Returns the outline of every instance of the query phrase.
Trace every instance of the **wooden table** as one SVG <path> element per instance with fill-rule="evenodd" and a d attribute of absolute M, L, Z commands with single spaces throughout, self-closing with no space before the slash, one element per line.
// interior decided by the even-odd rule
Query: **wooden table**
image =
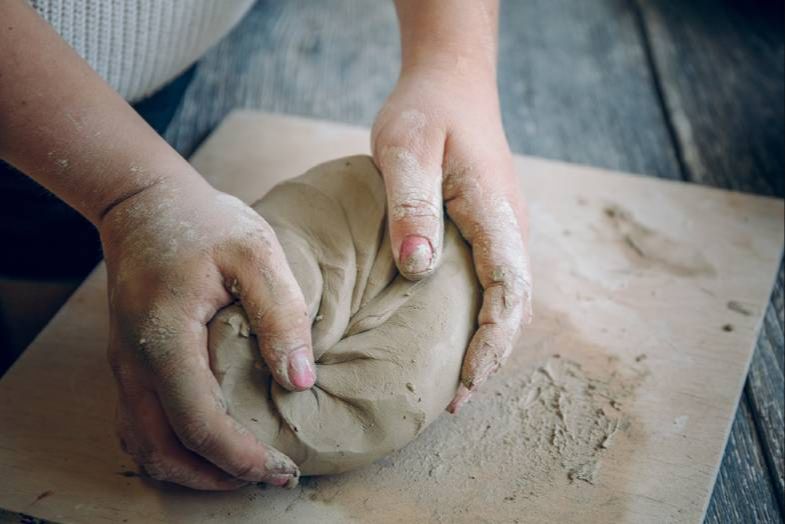
<path fill-rule="evenodd" d="M 742 2 L 718 1 L 676 2 L 643 0 L 564 0 L 530 1 L 508 0 L 502 3 L 499 76 L 505 127 L 513 151 L 654 176 L 701 182 L 721 187 L 770 195 L 783 196 L 783 51 L 782 7 L 744 7 Z M 231 109 L 240 106 L 368 125 L 395 80 L 398 66 L 398 37 L 391 3 L 357 0 L 334 0 L 327 2 L 261 2 L 239 27 L 200 63 L 194 81 L 166 138 L 188 155 Z M 783 445 L 783 273 L 781 268 L 707 516 L 707 522 L 746 521 L 778 522 L 782 519 L 785 484 Z"/>
<path fill-rule="evenodd" d="M 502 2 L 499 78 L 505 125 L 512 151 L 658 177 L 695 181 L 720 187 L 783 197 L 784 146 L 783 10 L 781 2 L 629 0 L 507 0 Z M 399 61 L 396 22 L 391 2 L 369 2 L 365 0 L 297 1 L 259 3 L 235 31 L 201 62 L 183 104 L 166 136 L 182 152 L 188 155 L 230 110 L 239 106 L 368 125 L 396 79 Z M 784 350 L 783 345 L 783 271 L 781 267 L 706 518 L 707 522 L 734 521 L 781 522 L 785 481 L 783 445 Z"/>
<path fill-rule="evenodd" d="M 781 7 L 750 7 L 705 1 L 679 3 L 638 0 L 550 0 L 545 2 L 503 1 L 500 50 L 500 88 L 506 128 L 513 151 L 648 175 L 693 181 L 767 195 L 783 196 L 783 44 Z M 249 107 L 369 125 L 397 75 L 398 47 L 394 13 L 388 2 L 372 3 L 365 0 L 259 2 L 235 31 L 202 60 L 184 101 L 166 136 L 183 153 L 188 155 L 232 108 Z M 742 521 L 779 522 L 783 514 L 783 272 L 781 268 L 708 512 L 707 522 Z"/>

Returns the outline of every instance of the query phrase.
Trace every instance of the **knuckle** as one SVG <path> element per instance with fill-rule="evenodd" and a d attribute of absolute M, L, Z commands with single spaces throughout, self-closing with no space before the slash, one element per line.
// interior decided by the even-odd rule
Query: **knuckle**
<path fill-rule="evenodd" d="M 255 476 L 257 471 L 256 467 L 253 463 L 247 462 L 240 464 L 230 464 L 227 468 L 227 472 L 237 478 L 244 479 L 251 478 Z"/>
<path fill-rule="evenodd" d="M 202 454 L 208 453 L 215 447 L 215 439 L 213 434 L 210 430 L 208 423 L 199 417 L 189 416 L 180 427 L 178 432 L 178 436 L 185 447 L 195 452 Z"/>
<path fill-rule="evenodd" d="M 273 229 L 266 221 L 258 217 L 258 220 L 254 220 L 243 229 L 234 230 L 229 232 L 223 243 L 223 247 L 230 250 L 233 255 L 250 259 L 256 259 L 267 254 L 277 240 Z"/>
<path fill-rule="evenodd" d="M 374 139 L 374 143 L 383 147 L 389 145 L 402 145 L 416 140 L 426 134 L 429 128 L 428 121 L 428 117 L 422 112 L 414 109 L 410 109 L 394 113 L 387 111 L 382 111 L 376 120 L 372 132 Z"/>
<path fill-rule="evenodd" d="M 302 301 L 294 299 L 290 299 L 282 303 L 276 303 L 275 307 L 271 307 L 264 310 L 259 318 L 259 325 L 266 336 L 275 336 L 275 334 L 285 334 L 291 331 L 293 335 L 300 336 L 302 330 L 310 330 L 310 322 L 307 309 Z"/>
<path fill-rule="evenodd" d="M 239 263 L 248 264 L 252 266 L 259 266 L 263 264 L 265 256 L 256 240 L 244 241 L 241 239 L 230 238 L 225 240 L 225 247 L 235 261 Z"/>
<path fill-rule="evenodd" d="M 282 278 L 284 274 L 281 270 L 275 268 L 280 266 L 279 261 L 285 261 L 285 256 L 276 238 L 272 235 L 269 239 L 255 238 L 245 242 L 235 242 L 228 239 L 227 256 L 227 269 L 225 276 L 224 286 L 232 295 L 242 298 L 247 294 L 255 289 L 267 289 L 270 295 L 275 296 L 287 289 L 281 289 L 281 282 L 288 282 L 288 278 Z"/>
<path fill-rule="evenodd" d="M 161 481 L 174 481 L 177 476 L 175 467 L 165 456 L 158 452 L 151 452 L 144 457 L 142 461 L 138 461 L 139 465 L 150 478 Z"/>
<path fill-rule="evenodd" d="M 407 196 L 393 204 L 390 214 L 392 220 L 398 222 L 413 218 L 425 218 L 439 220 L 442 215 L 442 209 L 432 198 L 428 198 L 415 196 Z"/>

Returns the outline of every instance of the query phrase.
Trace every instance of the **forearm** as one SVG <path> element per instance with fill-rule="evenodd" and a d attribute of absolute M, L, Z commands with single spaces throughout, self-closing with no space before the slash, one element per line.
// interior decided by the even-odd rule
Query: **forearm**
<path fill-rule="evenodd" d="M 423 67 L 438 67 L 472 75 L 480 75 L 495 79 L 496 67 L 499 0 L 395 0 L 400 26 L 402 50 L 402 71 Z"/>
<path fill-rule="evenodd" d="M 199 183 L 203 183 L 197 173 L 146 124 L 120 96 L 116 93 L 22 0 L 0 2 L 0 47 L 3 51 L 0 55 L 0 157 L 20 169 L 76 209 L 96 225 L 112 205 L 157 183 L 169 176 L 193 177 Z"/>

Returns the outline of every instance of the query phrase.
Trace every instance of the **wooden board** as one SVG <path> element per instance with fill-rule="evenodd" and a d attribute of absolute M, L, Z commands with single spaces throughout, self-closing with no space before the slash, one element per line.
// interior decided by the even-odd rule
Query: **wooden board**
<path fill-rule="evenodd" d="M 136 521 L 228 522 L 237 521 L 383 521 L 522 521 L 565 520 L 580 513 L 586 521 L 643 522 L 697 522 L 703 517 L 781 254 L 783 235 L 783 201 L 620 174 L 526 157 L 516 158 L 532 215 L 532 252 L 536 283 L 536 320 L 508 365 L 458 417 L 442 417 L 412 445 L 368 468 L 348 475 L 308 481 L 293 491 L 251 488 L 228 494 L 206 494 L 170 487 L 162 489 L 142 478 L 123 475 L 131 466 L 112 436 L 113 386 L 104 355 L 107 322 L 103 266 L 98 268 L 0 383 L 0 507 L 65 522 Z M 511 434 L 500 448 L 492 427 L 466 431 L 492 416 L 521 415 L 514 386 L 555 354 L 581 364 L 586 374 L 603 378 L 629 367 L 644 371 L 623 404 L 628 427 L 600 457 L 599 472 L 593 483 L 570 480 L 555 457 L 543 477 L 505 467 L 528 449 Z M 367 130 L 342 125 L 246 112 L 233 114 L 193 157 L 194 165 L 218 187 L 250 201 L 266 192 L 276 182 L 298 174 L 319 161 L 368 150 Z"/>

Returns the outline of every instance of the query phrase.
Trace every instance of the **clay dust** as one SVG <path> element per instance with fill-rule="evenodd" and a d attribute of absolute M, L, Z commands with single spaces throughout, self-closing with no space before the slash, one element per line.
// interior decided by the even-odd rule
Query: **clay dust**
<path fill-rule="evenodd" d="M 530 508 L 534 514 L 543 510 L 542 503 L 551 504 L 563 490 L 563 496 L 574 496 L 603 482 L 603 459 L 635 428 L 635 420 L 627 412 L 638 387 L 648 375 L 644 356 L 626 364 L 615 357 L 602 357 L 589 369 L 570 359 L 552 356 L 534 369 L 519 376 L 507 373 L 488 382 L 473 402 L 466 405 L 458 416 L 444 416 L 429 427 L 410 445 L 364 469 L 340 476 L 306 478 L 292 497 L 298 501 L 296 515 L 302 516 L 321 511 L 334 511 L 345 519 L 344 508 L 373 507 L 372 515 L 386 522 L 424 521 L 459 522 L 484 507 L 490 520 L 527 522 L 520 508 Z"/>

